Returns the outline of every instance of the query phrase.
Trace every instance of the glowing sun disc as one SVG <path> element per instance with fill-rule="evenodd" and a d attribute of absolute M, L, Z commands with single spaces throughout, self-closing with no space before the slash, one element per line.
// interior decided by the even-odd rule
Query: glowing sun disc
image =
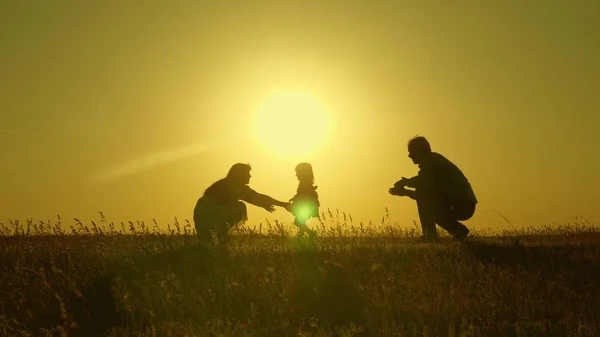
<path fill-rule="evenodd" d="M 277 92 L 266 100 L 255 116 L 253 129 L 255 137 L 267 148 L 281 156 L 290 157 L 301 157 L 311 154 L 326 141 L 330 127 L 330 119 L 321 103 L 314 97 L 306 92 L 298 91 Z"/>

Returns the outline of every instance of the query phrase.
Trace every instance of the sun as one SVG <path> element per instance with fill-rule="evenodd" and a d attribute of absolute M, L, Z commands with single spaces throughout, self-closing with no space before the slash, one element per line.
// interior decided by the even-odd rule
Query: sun
<path fill-rule="evenodd" d="M 276 93 L 267 98 L 258 111 L 254 119 L 254 124 L 253 128 L 255 137 L 267 148 L 279 156 L 297 159 L 308 156 L 316 151 L 326 141 L 330 131 L 330 119 L 323 106 L 315 97 L 304 91 L 285 91 Z"/>

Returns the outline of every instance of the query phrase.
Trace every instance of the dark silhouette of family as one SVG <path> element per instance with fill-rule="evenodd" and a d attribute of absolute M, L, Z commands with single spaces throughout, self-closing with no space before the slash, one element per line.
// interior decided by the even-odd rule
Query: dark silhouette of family
<path fill-rule="evenodd" d="M 319 217 L 319 197 L 314 184 L 314 173 L 310 163 L 300 163 L 295 168 L 298 186 L 295 196 L 287 202 L 281 201 L 267 195 L 259 193 L 249 187 L 251 165 L 236 162 L 225 177 L 213 183 L 198 200 L 194 209 L 194 224 L 199 239 L 204 245 L 212 242 L 214 236 L 221 242 L 226 242 L 231 228 L 248 220 L 246 202 L 271 212 L 275 211 L 275 207 L 281 207 L 294 214 L 294 224 L 299 228 L 298 235 L 306 233 L 311 237 L 315 237 L 315 231 L 310 229 L 307 224 L 308 219 Z M 438 237 L 436 228 L 436 224 L 448 232 L 457 240 L 463 240 L 469 235 L 469 229 L 459 221 L 469 220 L 474 214 L 478 202 L 469 181 L 458 167 L 442 155 L 432 151 L 429 143 L 425 137 L 417 136 L 408 141 L 408 157 L 420 168 L 418 175 L 409 179 L 404 177 L 388 190 L 391 195 L 408 197 L 416 201 L 423 234 L 421 240 L 428 242 L 437 241 Z"/>

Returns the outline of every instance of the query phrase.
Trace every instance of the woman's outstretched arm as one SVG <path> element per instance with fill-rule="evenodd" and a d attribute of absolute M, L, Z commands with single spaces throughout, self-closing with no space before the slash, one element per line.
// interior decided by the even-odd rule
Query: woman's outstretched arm
<path fill-rule="evenodd" d="M 264 194 L 259 193 L 255 191 L 248 187 L 248 191 L 244 195 L 242 200 L 243 200 L 256 206 L 264 208 L 271 212 L 274 211 L 273 206 L 277 206 L 287 208 L 290 203 L 281 201 Z"/>

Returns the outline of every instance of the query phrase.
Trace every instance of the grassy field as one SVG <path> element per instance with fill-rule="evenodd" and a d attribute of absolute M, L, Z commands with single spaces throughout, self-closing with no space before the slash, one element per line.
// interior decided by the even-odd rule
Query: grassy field
<path fill-rule="evenodd" d="M 525 336 L 591 336 L 600 334 L 600 232 L 595 224 L 581 223 L 500 232 L 480 231 L 463 243 L 452 242 L 448 237 L 436 244 L 417 243 L 417 228 L 400 228 L 382 220 L 382 224 L 354 225 L 342 214 L 329 213 L 315 243 L 290 237 L 294 230 L 278 222 L 250 228 L 239 228 L 226 248 L 200 249 L 188 222 L 170 224 L 167 232 L 159 232 L 155 226 L 137 222 L 110 224 L 101 216 L 99 223 L 83 224 L 77 220 L 0 224 L 0 335 L 139 336 Z"/>

